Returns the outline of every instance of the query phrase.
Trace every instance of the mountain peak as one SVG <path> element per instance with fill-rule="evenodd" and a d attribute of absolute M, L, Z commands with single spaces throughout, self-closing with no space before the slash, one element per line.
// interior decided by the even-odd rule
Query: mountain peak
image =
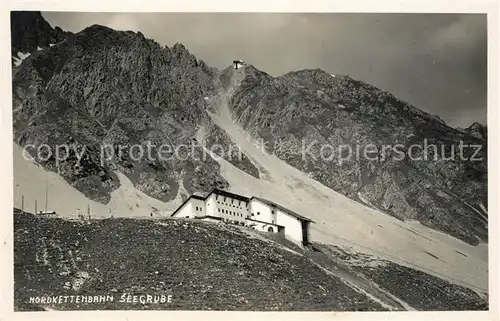
<path fill-rule="evenodd" d="M 487 137 L 487 127 L 478 122 L 475 122 L 465 129 L 465 130 L 467 133 L 477 138 L 484 139 L 488 138 Z"/>
<path fill-rule="evenodd" d="M 106 31 L 110 32 L 115 31 L 115 30 L 109 27 L 102 25 L 98 24 L 94 24 L 88 27 L 83 30 L 84 32 L 87 31 Z"/>
<path fill-rule="evenodd" d="M 187 48 L 181 43 L 176 43 L 172 46 L 171 50 L 176 53 L 189 54 L 190 54 Z"/>

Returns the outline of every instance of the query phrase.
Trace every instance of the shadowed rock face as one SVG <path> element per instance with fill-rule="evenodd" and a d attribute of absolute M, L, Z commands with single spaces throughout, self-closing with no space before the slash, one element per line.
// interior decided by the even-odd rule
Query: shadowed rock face
<path fill-rule="evenodd" d="M 390 94 L 346 76 L 332 76 L 320 70 L 302 70 L 274 78 L 250 65 L 233 72 L 232 67 L 220 72 L 199 61 L 181 43 L 169 48 L 163 47 L 139 33 L 119 31 L 96 25 L 74 34 L 51 28 L 39 13 L 12 13 L 12 50 L 33 53 L 13 70 L 13 123 L 15 140 L 22 146 L 48 144 L 53 152 L 56 145 L 67 144 L 71 149 L 69 158 L 57 164 L 55 155 L 35 155 L 36 161 L 49 170 L 55 171 L 91 199 L 106 203 L 120 183 L 113 172 L 119 170 L 129 177 L 136 188 L 153 197 L 166 201 L 174 199 L 182 185 L 188 193 L 205 192 L 214 187 L 226 188 L 229 183 L 221 176 L 219 164 L 210 157 L 203 157 L 203 150 L 196 139 L 202 128 L 206 146 L 217 144 L 228 147 L 231 143 L 225 132 L 215 125 L 207 114 L 207 99 L 231 88 L 229 104 L 234 117 L 254 138 L 264 140 L 270 152 L 334 190 L 401 219 L 414 219 L 473 244 L 487 240 L 487 214 L 481 214 L 480 203 L 487 207 L 487 163 L 486 128 L 476 123 L 464 131 L 450 128 L 443 121 L 397 99 Z M 459 143 L 482 146 L 476 157 L 483 161 L 463 160 L 458 156 L 450 160 L 434 160 L 435 152 L 449 156 L 452 146 L 458 154 Z M 234 165 L 256 178 L 259 172 L 244 154 L 242 160 L 229 160 Z M 159 145 L 168 145 L 167 157 L 177 150 L 181 156 L 158 161 Z M 337 146 L 350 145 L 354 156 L 340 161 Z M 137 159 L 137 150 L 130 150 L 134 144 L 140 144 L 154 156 Z M 363 157 L 363 149 L 373 143 L 379 151 Z M 398 143 L 403 146 L 386 150 L 384 159 L 379 155 L 383 145 L 395 147 Z M 475 148 L 464 148 L 464 157 L 469 158 L 475 154 Z M 424 141 L 428 145 L 427 160 L 418 160 L 423 154 Z M 408 159 L 408 151 L 413 143 L 421 147 L 412 149 L 413 159 Z M 361 151 L 355 156 L 357 145 Z"/>
<path fill-rule="evenodd" d="M 252 67 L 247 67 L 243 72 L 241 83 L 232 96 L 230 106 L 245 129 L 250 130 L 266 142 L 270 152 L 331 188 L 349 197 L 368 204 L 401 219 L 414 219 L 473 244 L 477 244 L 479 240 L 487 241 L 487 222 L 484 213 L 478 213 L 480 204 L 487 206 L 487 159 L 486 128 L 476 123 L 463 132 L 446 125 L 443 121 L 397 99 L 388 93 L 346 76 L 333 76 L 320 70 L 304 70 L 290 73 L 274 78 Z M 477 146 L 463 149 L 463 160 L 458 152 L 460 143 Z M 368 146 L 368 157 L 364 156 L 364 147 Z M 456 156 L 448 160 L 453 153 L 453 148 Z M 427 159 L 424 151 L 427 146 Z M 383 151 L 384 146 L 390 147 Z"/>
<path fill-rule="evenodd" d="M 18 52 L 31 53 L 37 50 L 37 47 L 44 48 L 49 47 L 49 44 L 54 44 L 65 39 L 71 32 L 64 32 L 60 27 L 52 28 L 50 25 L 42 16 L 40 12 L 32 11 L 18 11 L 16 12 L 11 12 L 11 49 L 12 55 L 16 55 Z"/>

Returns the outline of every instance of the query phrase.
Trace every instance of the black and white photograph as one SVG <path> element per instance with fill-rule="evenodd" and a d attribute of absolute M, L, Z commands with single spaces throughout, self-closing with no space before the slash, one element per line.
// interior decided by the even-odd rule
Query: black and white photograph
<path fill-rule="evenodd" d="M 231 311 L 490 311 L 489 259 L 488 144 L 488 17 L 487 13 L 308 12 L 123 12 L 12 10 L 10 16 L 11 129 L 13 181 L 5 178 L 13 193 L 12 220 L 13 285 L 13 312 L 134 310 Z"/>

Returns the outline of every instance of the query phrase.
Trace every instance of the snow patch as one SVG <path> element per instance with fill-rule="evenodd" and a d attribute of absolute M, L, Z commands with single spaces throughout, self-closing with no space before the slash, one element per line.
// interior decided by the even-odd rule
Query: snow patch
<path fill-rule="evenodd" d="M 23 60 L 30 56 L 31 54 L 32 53 L 28 53 L 18 52 L 17 55 L 21 60 Z"/>
<path fill-rule="evenodd" d="M 337 75 L 331 74 L 330 75 L 335 78 L 336 76 Z"/>
<path fill-rule="evenodd" d="M 77 208 L 85 209 L 90 205 L 92 218 L 106 218 L 110 216 L 109 208 L 115 217 L 149 217 L 151 212 L 156 212 L 160 215 L 167 215 L 177 208 L 181 202 L 180 198 L 169 202 L 163 202 L 148 195 L 136 189 L 131 181 L 123 173 L 115 172 L 120 181 L 120 187 L 111 193 L 111 200 L 106 205 L 90 200 L 82 193 L 76 189 L 55 173 L 49 172 L 39 165 L 23 156 L 23 148 L 14 143 L 13 153 L 14 157 L 14 184 L 15 188 L 14 206 L 20 208 L 23 203 L 25 211 L 34 212 L 34 201 L 38 199 L 38 207 L 42 206 L 46 184 L 48 181 L 48 195 L 52 210 L 56 211 L 57 215 L 64 218 L 74 218 Z M 24 194 L 24 203 L 22 198 Z M 41 257 L 43 260 L 43 252 Z"/>
<path fill-rule="evenodd" d="M 55 44 L 49 44 L 49 47 L 51 47 L 55 46 Z"/>
<path fill-rule="evenodd" d="M 486 214 L 487 216 L 488 212 L 486 208 L 483 203 L 480 203 L 479 205 L 481 209 L 484 213 L 485 214 Z"/>
<path fill-rule="evenodd" d="M 39 51 L 43 50 L 41 47 L 37 46 L 37 51 Z"/>
<path fill-rule="evenodd" d="M 14 61 L 14 64 L 16 67 L 21 65 L 23 60 L 24 60 L 32 54 L 28 53 L 18 52 L 17 54 L 17 58 L 16 56 L 13 57 Z"/>
<path fill-rule="evenodd" d="M 22 62 L 22 60 L 18 58 L 13 56 L 12 58 L 14 59 L 14 64 L 16 67 L 20 65 Z"/>

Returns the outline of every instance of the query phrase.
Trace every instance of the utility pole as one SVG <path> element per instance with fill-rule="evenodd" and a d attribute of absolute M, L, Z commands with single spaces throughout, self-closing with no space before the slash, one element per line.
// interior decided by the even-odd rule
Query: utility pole
<path fill-rule="evenodd" d="M 47 209 L 48 197 L 48 177 L 46 180 L 45 196 L 45 213 L 47 213 L 48 207 Z"/>
<path fill-rule="evenodd" d="M 21 204 L 21 210 L 24 214 L 24 195 L 22 195 Z"/>
<path fill-rule="evenodd" d="M 37 201 L 35 198 L 35 216 L 37 213 Z"/>

